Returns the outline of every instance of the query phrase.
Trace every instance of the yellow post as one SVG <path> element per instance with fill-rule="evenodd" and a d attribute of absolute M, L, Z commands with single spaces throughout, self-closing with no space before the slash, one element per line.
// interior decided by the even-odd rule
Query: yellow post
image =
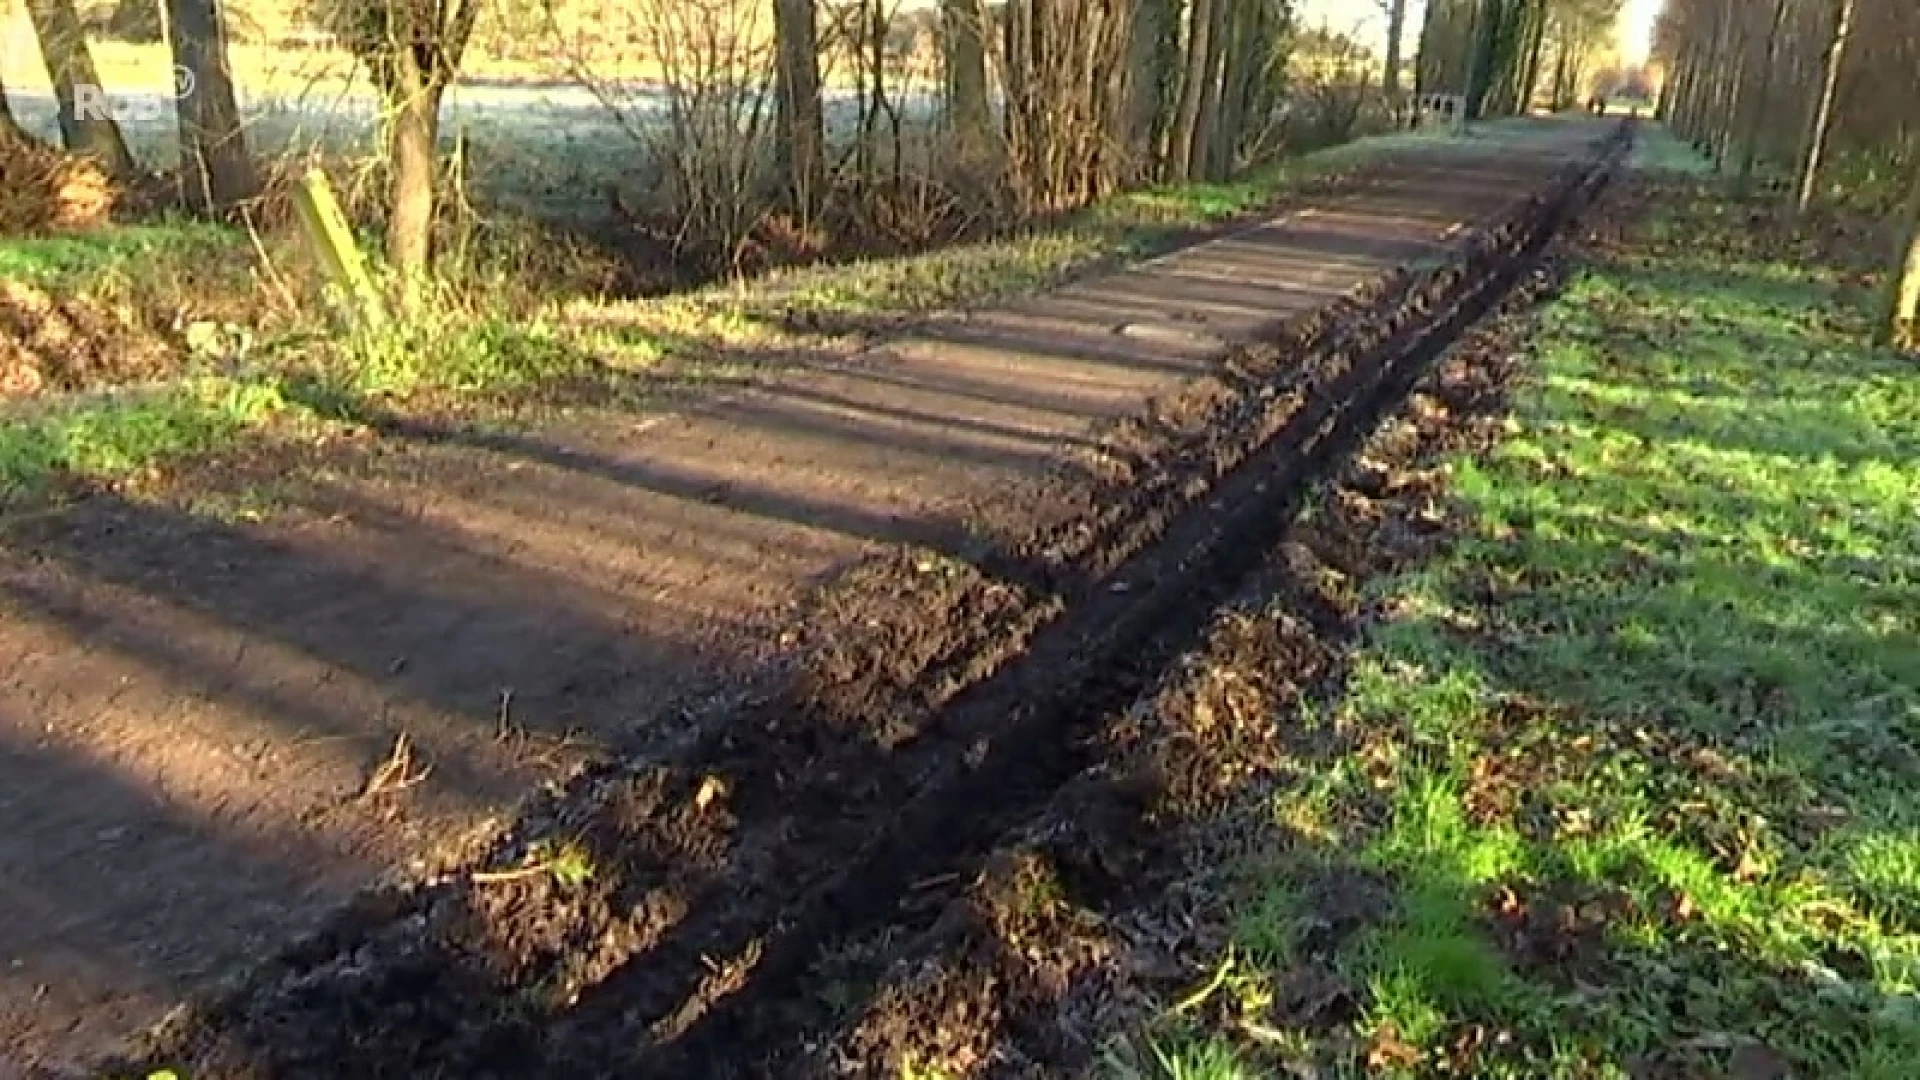
<path fill-rule="evenodd" d="M 324 173 L 316 167 L 305 174 L 294 191 L 294 202 L 308 240 L 321 261 L 331 283 L 347 297 L 364 323 L 373 328 L 384 328 L 390 321 L 383 298 L 373 282 L 344 215 Z"/>

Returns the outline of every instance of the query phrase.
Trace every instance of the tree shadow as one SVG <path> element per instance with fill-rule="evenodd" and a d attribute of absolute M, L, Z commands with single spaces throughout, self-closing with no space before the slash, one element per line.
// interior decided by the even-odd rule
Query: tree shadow
<path fill-rule="evenodd" d="M 463 856 L 482 820 L 611 746 L 669 734 L 682 700 L 744 681 L 724 625 L 700 637 L 675 629 L 672 600 L 653 600 L 654 623 L 625 612 L 627 594 L 487 546 L 455 529 L 342 492 L 306 507 L 353 519 L 278 529 L 221 522 L 180 509 L 99 494 L 61 512 L 10 526 L 0 576 L 7 706 L 0 736 L 59 748 L 20 753 L 8 864 L 49 866 L 5 913 L 27 937 L 6 950 L 63 993 L 20 1006 L 21 1040 L 52 1061 L 150 1022 L 175 1001 L 213 990 L 243 962 L 261 960 L 391 867 Z M 66 980 L 35 958 L 57 947 L 101 978 Z M 60 910 L 65 930 L 44 937 L 35 910 Z M 142 986 L 153 988 L 152 1008 L 115 1004 Z M 382 766 L 404 753 L 399 772 L 383 777 Z"/>
<path fill-rule="evenodd" d="M 129 1031 L 156 1022 L 182 997 L 205 988 L 272 945 L 307 929 L 324 894 L 361 885 L 377 868 L 284 823 L 239 822 L 182 798 L 148 776 L 73 746 L 65 735 L 36 724 L 26 704 L 9 700 L 0 710 L 0 795 L 11 828 L 0 845 L 9 874 L 0 885 L 0 907 L 6 914 L 0 947 L 8 962 L 0 987 L 8 1006 L 0 1012 L 0 1053 L 15 1067 L 58 1074 L 117 1046 Z M 164 878 L 142 872 L 154 864 L 166 867 Z"/>

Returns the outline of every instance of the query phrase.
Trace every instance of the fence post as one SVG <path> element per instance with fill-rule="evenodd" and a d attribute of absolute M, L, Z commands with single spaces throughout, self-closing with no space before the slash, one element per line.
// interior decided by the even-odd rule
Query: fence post
<path fill-rule="evenodd" d="M 294 190 L 293 199 L 307 239 L 320 259 L 329 280 L 348 300 L 364 325 L 376 329 L 386 328 L 390 320 L 383 297 L 372 281 L 344 214 L 324 173 L 315 167 L 306 172 Z"/>

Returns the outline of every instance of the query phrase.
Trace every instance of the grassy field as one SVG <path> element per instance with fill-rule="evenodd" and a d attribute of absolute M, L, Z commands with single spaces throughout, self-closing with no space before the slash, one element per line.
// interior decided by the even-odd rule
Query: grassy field
<path fill-rule="evenodd" d="M 1627 246 L 1592 263 L 1546 311 L 1533 341 L 1533 373 L 1497 450 L 1449 466 L 1465 524 L 1439 558 L 1373 588 L 1373 624 L 1337 703 L 1298 722 L 1345 749 L 1268 808 L 1288 842 L 1249 866 L 1222 985 L 1240 1022 L 1169 1035 L 1162 1061 L 1170 1076 L 1211 1080 L 1268 1075 L 1558 1077 L 1911 1078 L 1920 1059 L 1920 595 L 1920 385 L 1913 360 L 1869 347 L 1864 292 L 1815 266 L 1722 254 L 1730 210 L 1710 188 L 1675 178 L 1650 201 Z"/>

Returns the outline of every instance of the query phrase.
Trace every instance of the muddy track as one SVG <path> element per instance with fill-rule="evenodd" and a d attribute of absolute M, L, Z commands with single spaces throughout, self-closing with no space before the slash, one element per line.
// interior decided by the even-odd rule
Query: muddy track
<path fill-rule="evenodd" d="M 1053 524 L 967 563 L 908 554 L 864 568 L 820 604 L 818 640 L 786 691 L 703 717 L 679 746 L 595 772 L 529 815 L 482 872 L 371 894 L 328 928 L 162 1031 L 133 1067 L 177 1067 L 194 1076 L 758 1074 L 767 1052 L 833 1020 L 835 987 L 873 981 L 888 963 L 884 947 L 819 981 L 812 961 L 837 945 L 916 932 L 932 921 L 1006 830 L 1027 819 L 1092 760 L 1086 736 L 1161 674 L 1284 531 L 1301 494 L 1401 396 L 1426 363 L 1503 295 L 1544 243 L 1603 180 L 1621 145 L 1595 147 L 1595 159 L 1557 175 L 1509 221 L 1473 239 L 1453 264 L 1394 278 L 1294 325 L 1281 343 L 1243 355 L 1154 417 L 1111 434 Z"/>
<path fill-rule="evenodd" d="M 1306 496 L 1301 512 L 1229 600 L 1213 610 L 1194 648 L 1179 655 L 1136 697 L 1089 727 L 1090 764 L 1059 787 L 1045 805 L 1007 831 L 973 870 L 933 898 L 911 897 L 885 926 L 823 950 L 797 1000 L 856 973 L 860 1003 L 816 1027 L 790 1023 L 772 1040 L 754 1030 L 756 1059 L 739 1054 L 715 1072 L 800 1078 L 897 1076 L 917 1066 L 930 1075 L 1079 1076 L 1103 1060 L 1099 1075 L 1159 1075 L 1134 1037 L 1158 1025 L 1171 998 L 1193 1003 L 1195 987 L 1217 971 L 1236 873 L 1290 841 L 1272 815 L 1272 792 L 1306 782 L 1329 761 L 1351 755 L 1333 732 L 1292 726 L 1285 719 L 1337 699 L 1348 672 L 1346 646 L 1370 615 L 1360 593 L 1367 582 L 1424 558 L 1446 533 L 1446 515 L 1434 507 L 1445 476 L 1433 466 L 1444 456 L 1495 437 L 1516 360 L 1509 329 L 1565 280 L 1556 264 L 1529 271 L 1496 312 L 1450 346 L 1441 365 L 1423 365 L 1393 415 Z M 1372 881 L 1331 877 L 1308 885 L 1325 935 L 1338 935 L 1380 899 Z M 1352 1003 L 1347 990 L 1300 978 L 1276 987 L 1278 1015 L 1302 1000 L 1312 1009 L 1335 1011 Z"/>

